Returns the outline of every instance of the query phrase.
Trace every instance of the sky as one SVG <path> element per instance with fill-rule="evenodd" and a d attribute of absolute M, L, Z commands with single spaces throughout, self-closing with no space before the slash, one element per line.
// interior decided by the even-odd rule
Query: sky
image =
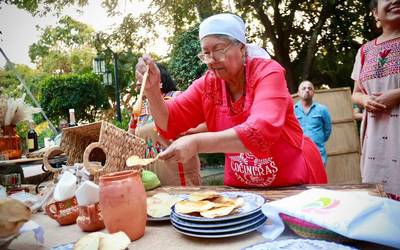
<path fill-rule="evenodd" d="M 0 4 L 0 30 L 4 34 L 0 34 L 0 46 L 12 62 L 18 64 L 25 64 L 34 67 L 30 60 L 28 53 L 30 45 L 38 41 L 41 34 L 36 28 L 36 24 L 43 28 L 49 25 L 55 25 L 57 22 L 57 17 L 49 15 L 44 17 L 34 17 L 28 12 L 17 8 L 13 5 Z M 122 14 L 114 17 L 107 17 L 107 13 L 100 5 L 101 0 L 90 0 L 88 6 L 79 9 L 82 13 L 78 12 L 76 7 L 71 7 L 64 10 L 62 15 L 68 15 L 77 20 L 90 25 L 97 31 L 109 31 L 121 23 L 124 16 L 131 12 L 135 17 L 148 8 L 148 1 L 144 3 L 132 3 L 129 1 L 124 1 L 118 9 Z M 168 51 L 168 47 L 162 38 L 157 41 L 157 46 L 151 46 L 156 54 L 162 54 Z M 6 61 L 0 53 L 0 67 L 4 67 Z"/>

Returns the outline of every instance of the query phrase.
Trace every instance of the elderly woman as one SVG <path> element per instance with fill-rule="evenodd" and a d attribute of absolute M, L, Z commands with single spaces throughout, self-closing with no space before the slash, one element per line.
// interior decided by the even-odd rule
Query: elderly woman
<path fill-rule="evenodd" d="M 167 103 L 163 99 L 159 88 L 160 78 L 159 70 L 149 57 L 141 58 L 136 67 L 136 74 L 139 80 L 144 76 L 146 65 L 149 65 L 149 74 L 145 88 L 145 93 L 149 102 L 151 112 L 161 135 L 167 138 L 176 138 L 183 132 L 205 122 L 209 131 L 183 136 L 177 139 L 164 151 L 158 157 L 167 161 L 185 162 L 198 153 L 208 153 L 221 152 L 225 153 L 225 168 L 224 181 L 225 185 L 244 187 L 274 187 L 313 183 L 326 183 L 327 179 L 319 151 L 310 139 L 304 137 L 293 110 L 293 103 L 287 88 L 284 69 L 274 60 L 266 59 L 266 52 L 254 46 L 246 45 L 245 26 L 241 18 L 231 14 L 218 14 L 208 18 L 201 23 L 199 34 L 202 52 L 198 55 L 201 61 L 207 65 L 209 70 L 201 78 L 194 81 L 188 89 L 180 95 Z"/>

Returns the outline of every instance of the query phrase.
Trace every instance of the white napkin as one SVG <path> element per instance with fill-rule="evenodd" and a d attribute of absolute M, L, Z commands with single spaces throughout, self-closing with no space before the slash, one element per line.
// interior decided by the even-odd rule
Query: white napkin
<path fill-rule="evenodd" d="M 53 196 L 56 201 L 61 201 L 66 200 L 73 197 L 75 194 L 77 177 L 68 171 L 65 171 L 61 176 L 55 188 Z"/>
<path fill-rule="evenodd" d="M 321 189 L 310 189 L 299 194 L 265 204 L 262 209 L 263 213 L 271 212 L 268 207 L 273 207 L 276 211 L 272 211 L 277 215 L 277 211 L 288 215 L 296 217 L 328 229 L 346 237 L 359 240 L 368 241 L 380 244 L 400 248 L 400 219 L 400 202 L 385 198 L 372 196 L 365 192 L 337 191 Z"/>
<path fill-rule="evenodd" d="M 284 224 L 279 215 L 279 212 L 272 206 L 268 205 L 268 203 L 265 203 L 262 207 L 262 211 L 267 218 L 268 218 L 266 223 L 257 230 L 259 232 L 263 235 L 263 237 L 271 241 L 275 240 L 277 238 L 281 235 L 285 228 Z"/>
<path fill-rule="evenodd" d="M 75 194 L 79 206 L 84 206 L 92 204 L 99 202 L 99 186 L 94 183 L 90 181 L 84 181 L 77 190 Z"/>

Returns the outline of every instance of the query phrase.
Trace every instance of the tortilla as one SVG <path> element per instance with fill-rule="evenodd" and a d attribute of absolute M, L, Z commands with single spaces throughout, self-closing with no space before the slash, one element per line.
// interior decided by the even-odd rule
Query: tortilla
<path fill-rule="evenodd" d="M 152 217 L 157 218 L 168 216 L 171 214 L 171 207 L 176 203 L 181 200 L 183 199 L 176 195 L 170 195 L 166 193 L 158 193 L 153 196 L 147 198 L 147 214 Z"/>

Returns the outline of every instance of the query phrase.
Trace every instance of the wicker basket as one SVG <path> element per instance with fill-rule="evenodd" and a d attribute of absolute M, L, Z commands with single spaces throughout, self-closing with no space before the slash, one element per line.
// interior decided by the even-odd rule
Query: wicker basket
<path fill-rule="evenodd" d="M 312 223 L 305 221 L 301 219 L 281 213 L 279 215 L 288 227 L 296 234 L 302 237 L 307 238 L 317 239 L 342 243 L 352 242 L 353 240 L 336 233 Z"/>
<path fill-rule="evenodd" d="M 144 140 L 128 133 L 124 130 L 120 129 L 109 123 L 103 121 L 64 129 L 60 146 L 61 150 L 68 156 L 67 165 L 83 162 L 85 166 L 91 174 L 95 176 L 96 183 L 100 175 L 123 170 L 126 168 L 126 159 L 132 155 L 136 155 L 143 158 L 145 154 L 146 145 Z M 101 166 L 92 162 L 101 162 Z"/>

